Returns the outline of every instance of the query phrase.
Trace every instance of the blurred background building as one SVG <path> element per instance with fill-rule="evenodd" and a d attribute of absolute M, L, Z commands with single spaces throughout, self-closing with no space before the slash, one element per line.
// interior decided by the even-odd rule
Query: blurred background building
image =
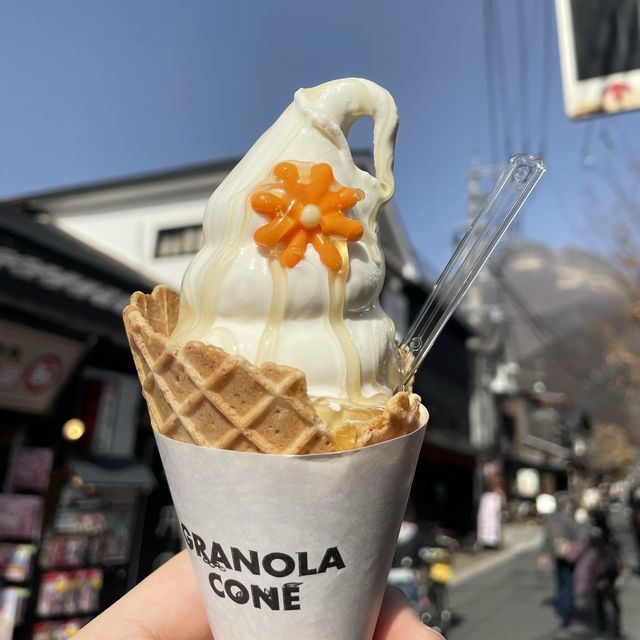
<path fill-rule="evenodd" d="M 367 75 L 392 90 L 402 115 L 396 167 L 398 194 L 381 215 L 380 234 L 388 269 L 381 302 L 403 336 L 459 239 L 478 212 L 510 155 L 523 150 L 543 156 L 549 169 L 542 186 L 441 335 L 414 381 L 432 415 L 411 494 L 419 524 L 453 535 L 465 550 L 474 542 L 478 503 L 490 480 L 503 490 L 505 522 L 537 521 L 536 499 L 565 489 L 578 501 L 588 488 L 623 502 L 640 474 L 636 451 L 640 438 L 640 148 L 638 144 L 640 93 L 640 11 L 636 0 L 461 1 L 454 3 L 398 3 L 374 10 L 366 3 L 329 3 L 298 17 L 281 1 L 270 7 L 255 3 L 251 21 L 242 7 L 218 7 L 195 0 L 187 8 L 146 0 L 135 4 L 87 2 L 81 7 L 41 7 L 39 16 L 20 6 L 0 6 L 0 24 L 5 25 L 0 60 L 7 95 L 0 110 L 0 378 L 0 637 L 54 639 L 52 630 L 69 635 L 180 548 L 180 535 L 121 321 L 121 311 L 133 290 L 149 290 L 159 281 L 178 288 L 186 265 L 202 243 L 201 222 L 206 201 L 251 143 L 280 112 L 295 89 L 345 75 Z M 349 135 L 358 164 L 371 172 L 370 130 L 360 125 Z M 291 60 L 289 34 L 303 21 L 307 45 Z M 329 14 L 342 15 L 340 24 L 326 25 Z"/>

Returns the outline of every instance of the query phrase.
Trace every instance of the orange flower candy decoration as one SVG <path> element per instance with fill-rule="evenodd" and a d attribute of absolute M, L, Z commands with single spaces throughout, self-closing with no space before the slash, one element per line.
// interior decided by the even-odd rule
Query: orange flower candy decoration
<path fill-rule="evenodd" d="M 277 183 L 270 186 L 274 191 L 258 191 L 251 196 L 251 207 L 258 213 L 273 218 L 255 231 L 254 240 L 259 245 L 273 250 L 283 245 L 279 258 L 282 266 L 292 268 L 304 257 L 307 244 L 311 243 L 318 253 L 322 262 L 331 270 L 338 271 L 343 264 L 339 250 L 329 236 L 339 236 L 348 241 L 358 241 L 362 236 L 363 231 L 361 222 L 345 217 L 343 213 L 365 197 L 360 189 L 344 187 L 335 181 L 332 168 L 328 163 L 310 164 L 307 182 L 301 179 L 298 167 L 294 162 L 281 162 L 275 166 L 273 173 Z"/>

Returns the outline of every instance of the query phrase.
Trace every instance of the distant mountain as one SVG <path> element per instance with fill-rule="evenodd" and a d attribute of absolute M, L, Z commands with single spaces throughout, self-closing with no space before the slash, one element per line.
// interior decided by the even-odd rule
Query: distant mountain
<path fill-rule="evenodd" d="M 555 251 L 538 244 L 527 243 L 509 246 L 493 269 L 498 275 L 494 292 L 511 320 L 513 332 L 513 351 L 522 368 L 531 378 L 541 376 L 549 390 L 565 392 L 570 403 L 587 410 L 595 421 L 617 423 L 631 430 L 632 426 L 625 395 L 615 384 L 615 376 L 606 361 L 607 342 L 605 332 L 618 326 L 624 307 L 624 299 L 618 287 L 615 269 L 603 259 L 582 249 L 571 248 Z"/>
<path fill-rule="evenodd" d="M 563 335 L 587 323 L 610 323 L 621 311 L 624 302 L 618 287 L 615 269 L 601 258 L 582 249 L 572 248 L 555 251 L 542 245 L 528 243 L 509 246 L 501 260 L 499 271 L 506 282 L 507 289 L 514 292 L 513 296 L 506 295 L 509 314 L 517 320 L 515 328 L 518 351 L 521 358 L 528 358 L 549 341 L 544 332 L 532 327 L 521 307 L 525 306 L 555 334 Z M 525 305 L 518 305 L 514 298 L 520 298 Z"/>

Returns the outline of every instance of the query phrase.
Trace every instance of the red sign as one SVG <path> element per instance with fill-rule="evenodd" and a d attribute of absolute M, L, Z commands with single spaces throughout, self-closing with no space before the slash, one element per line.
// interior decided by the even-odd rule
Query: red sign
<path fill-rule="evenodd" d="M 63 364 L 61 358 L 55 354 L 49 353 L 37 357 L 25 367 L 23 374 L 23 384 L 28 391 L 34 394 L 40 394 L 50 389 L 58 383 L 63 376 Z"/>
<path fill-rule="evenodd" d="M 72 371 L 82 350 L 82 343 L 50 333 L 33 329 L 29 327 L 0 319 L 0 408 L 35 413 L 43 413 L 47 411 L 54 398 Z"/>

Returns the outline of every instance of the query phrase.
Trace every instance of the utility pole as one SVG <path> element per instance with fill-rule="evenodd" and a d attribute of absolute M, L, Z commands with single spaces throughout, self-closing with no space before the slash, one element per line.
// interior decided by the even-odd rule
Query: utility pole
<path fill-rule="evenodd" d="M 472 355 L 472 373 L 469 409 L 470 441 L 476 452 L 476 469 L 474 481 L 474 503 L 478 504 L 485 485 L 485 473 L 500 454 L 500 421 L 498 396 L 514 393 L 517 389 L 513 373 L 514 366 L 509 365 L 508 350 L 508 326 L 499 286 L 489 268 L 484 267 L 461 303 L 461 311 L 477 334 L 468 340 L 468 347 Z M 472 224 L 502 171 L 504 167 L 493 165 L 483 167 L 473 163 L 468 172 L 468 227 Z M 501 473 L 503 469 L 497 468 L 492 471 Z M 499 459 L 497 467 L 502 466 Z"/>
<path fill-rule="evenodd" d="M 468 346 L 474 355 L 473 362 L 472 386 L 469 411 L 470 433 L 471 444 L 479 452 L 491 452 L 497 443 L 497 414 L 494 395 L 489 388 L 496 372 L 496 358 L 500 353 L 504 343 L 501 327 L 503 323 L 503 312 L 496 298 L 495 280 L 486 267 L 480 271 L 476 280 L 467 293 L 461 305 L 462 312 L 477 334 L 469 340 Z M 468 227 L 475 220 L 482 205 L 501 172 L 502 166 L 480 166 L 472 164 L 468 172 Z"/>

